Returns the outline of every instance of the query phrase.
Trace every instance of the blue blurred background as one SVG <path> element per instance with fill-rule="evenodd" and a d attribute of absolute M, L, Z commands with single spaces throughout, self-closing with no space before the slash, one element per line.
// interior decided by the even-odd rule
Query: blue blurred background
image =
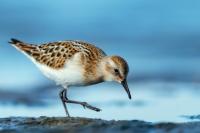
<path fill-rule="evenodd" d="M 77 99 L 84 100 L 101 107 L 104 111 L 100 114 L 89 111 L 85 111 L 79 106 L 70 105 L 70 109 L 75 116 L 99 117 L 105 119 L 141 119 L 151 121 L 182 121 L 179 116 L 183 115 L 198 114 L 200 109 L 200 99 L 198 98 L 200 75 L 200 14 L 200 1 L 196 0 L 191 1 L 187 0 L 170 0 L 166 1 L 154 0 L 149 1 L 139 0 L 100 0 L 96 1 L 88 0 L 83 1 L 79 0 L 74 1 L 66 0 L 52 1 L 54 0 L 23 0 L 19 1 L 7 0 L 0 0 L 0 7 L 0 100 L 0 117 L 11 116 L 32 116 L 47 115 L 51 116 L 58 115 L 63 116 L 64 112 L 58 97 L 58 90 L 52 81 L 50 81 L 44 77 L 31 61 L 7 43 L 11 37 L 28 42 L 38 44 L 46 42 L 64 40 L 83 40 L 92 43 L 101 48 L 109 55 L 119 55 L 124 57 L 128 62 L 130 67 L 129 82 L 133 98 L 130 102 L 121 86 L 115 83 L 105 83 L 91 87 L 71 89 L 69 94 L 72 99 Z M 167 110 L 162 114 L 158 115 L 161 110 Z M 178 112 L 176 107 L 181 108 Z M 144 113 L 149 111 L 149 114 Z M 123 114 L 120 112 L 127 112 Z"/>

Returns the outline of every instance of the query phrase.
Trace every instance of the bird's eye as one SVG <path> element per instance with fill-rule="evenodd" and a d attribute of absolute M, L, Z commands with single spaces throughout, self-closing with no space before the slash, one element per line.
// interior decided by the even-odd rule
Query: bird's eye
<path fill-rule="evenodd" d="M 118 69 L 114 69 L 115 74 L 119 74 L 119 70 Z"/>

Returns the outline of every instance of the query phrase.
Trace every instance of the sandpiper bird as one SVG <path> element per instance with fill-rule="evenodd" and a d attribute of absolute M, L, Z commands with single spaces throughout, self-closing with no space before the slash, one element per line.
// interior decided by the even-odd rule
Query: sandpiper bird
<path fill-rule="evenodd" d="M 54 81 L 62 88 L 59 94 L 67 116 L 70 117 L 69 113 L 67 109 L 66 103 L 70 103 L 79 104 L 86 108 L 96 111 L 101 111 L 100 109 L 92 106 L 85 102 L 71 100 L 67 98 L 67 89 L 71 86 L 83 86 L 95 84 L 106 81 L 114 81 L 118 82 L 123 85 L 124 88 L 128 95 L 129 99 L 131 99 L 131 95 L 128 87 L 126 78 L 128 74 L 129 68 L 127 63 L 122 57 L 118 56 L 108 56 L 100 49 L 91 44 L 85 42 L 79 41 L 64 41 L 52 42 L 39 45 L 36 45 L 23 42 L 16 39 L 11 39 L 10 44 L 23 53 L 38 67 L 45 76 Z"/>

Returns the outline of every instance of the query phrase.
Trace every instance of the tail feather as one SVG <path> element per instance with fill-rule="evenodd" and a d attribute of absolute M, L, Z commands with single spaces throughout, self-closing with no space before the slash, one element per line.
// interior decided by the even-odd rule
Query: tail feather
<path fill-rule="evenodd" d="M 37 48 L 37 45 L 28 44 L 16 39 L 12 38 L 11 39 L 9 42 L 11 44 L 15 47 L 22 52 L 24 52 L 29 55 L 31 55 L 35 53 L 38 53 L 39 52 Z"/>
<path fill-rule="evenodd" d="M 23 42 L 18 40 L 14 38 L 10 38 L 12 39 L 8 42 L 11 44 L 23 43 Z"/>

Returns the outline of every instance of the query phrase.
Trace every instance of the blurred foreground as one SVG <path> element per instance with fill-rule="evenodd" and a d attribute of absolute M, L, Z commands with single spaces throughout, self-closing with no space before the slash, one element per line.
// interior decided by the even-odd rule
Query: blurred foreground
<path fill-rule="evenodd" d="M 147 122 L 134 120 L 130 121 L 107 121 L 99 119 L 78 118 L 50 117 L 29 118 L 25 117 L 12 117 L 8 118 L 0 118 L 0 132 L 3 133 L 25 133 L 29 132 L 34 133 L 64 133 L 68 132 L 85 133 L 91 132 L 100 133 L 104 132 L 115 133 L 134 133 L 132 132 L 141 133 L 173 133 L 177 132 L 186 133 L 194 133 L 199 132 L 200 128 L 200 122 L 182 123 L 159 123 L 155 124 Z"/>

